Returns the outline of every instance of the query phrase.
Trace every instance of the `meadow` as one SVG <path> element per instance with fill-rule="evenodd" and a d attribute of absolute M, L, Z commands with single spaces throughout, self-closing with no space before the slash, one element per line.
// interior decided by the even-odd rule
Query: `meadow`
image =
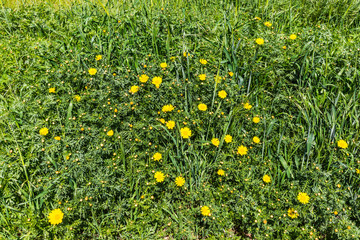
<path fill-rule="evenodd" d="M 309 239 L 360 239 L 360 150 L 360 82 L 358 69 L 360 49 L 360 2 L 353 0 L 221 0 L 129 0 L 125 1 L 13 0 L 0 0 L 0 239 Z"/>

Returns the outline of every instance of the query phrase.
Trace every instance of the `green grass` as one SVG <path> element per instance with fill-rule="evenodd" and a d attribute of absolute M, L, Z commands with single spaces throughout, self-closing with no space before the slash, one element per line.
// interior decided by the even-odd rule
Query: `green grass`
<path fill-rule="evenodd" d="M 296 0 L 262 1 L 78 1 L 0 1 L 0 54 L 2 58 L 0 72 L 0 239 L 306 239 L 356 239 L 360 235 L 359 194 L 359 131 L 360 127 L 359 80 L 359 1 L 329 0 L 311 1 Z M 64 214 L 63 222 L 53 227 L 48 221 L 48 214 L 55 209 L 61 209 Z M 311 197 L 308 205 L 297 201 L 298 192 L 305 192 Z M 188 126 L 193 131 L 190 139 L 181 138 L 180 129 Z M 166 174 L 165 181 L 157 184 L 153 176 L 157 170 Z M 162 76 L 162 84 L 157 89 L 151 82 L 154 76 Z M 175 129 L 168 129 L 160 119 L 176 121 Z M 176 106 L 172 113 L 162 113 L 162 107 L 168 104 Z M 201 206 L 210 206 L 211 216 L 201 216 Z M 186 182 L 184 186 L 176 187 L 174 180 L 182 175 Z M 299 216 L 293 219 L 288 216 L 288 208 L 297 209 Z M 241 144 L 249 150 L 244 157 L 236 153 Z M 348 143 L 348 148 L 340 149 L 336 144 L 341 138 Z M 163 155 L 160 162 L 153 161 L 152 157 L 157 151 Z M 146 84 L 138 81 L 143 73 L 150 77 Z M 198 103 L 205 103 L 208 109 L 204 112 L 198 110 Z M 218 98 L 219 90 L 227 91 L 227 99 Z M 39 130 L 45 127 L 49 129 L 47 136 L 40 136 Z M 132 95 L 128 90 L 136 84 L 140 90 Z M 218 148 L 211 143 L 212 137 L 221 140 Z M 255 43 L 255 38 L 263 38 L 265 42 L 262 46 Z M 97 74 L 92 76 L 87 72 L 91 68 L 97 68 Z M 262 119 L 257 125 L 251 121 L 256 115 Z M 233 139 L 230 144 L 223 140 L 228 133 Z M 262 181 L 265 174 L 271 177 L 270 184 Z M 200 81 L 198 74 L 206 74 L 206 81 Z M 253 143 L 254 135 L 260 138 L 260 144 Z M 165 70 L 159 66 L 162 62 L 169 64 Z M 219 169 L 225 170 L 225 176 L 217 175 Z M 248 102 L 253 106 L 246 110 L 243 104 Z M 207 59 L 207 65 L 200 64 L 199 59 Z M 297 34 L 295 41 L 288 38 L 291 34 Z M 272 22 L 271 28 L 264 25 L 265 21 Z M 110 130 L 114 131 L 113 137 L 105 134 Z M 96 55 L 103 55 L 101 60 L 95 61 Z M 49 93 L 49 88 L 55 88 L 55 93 Z"/>

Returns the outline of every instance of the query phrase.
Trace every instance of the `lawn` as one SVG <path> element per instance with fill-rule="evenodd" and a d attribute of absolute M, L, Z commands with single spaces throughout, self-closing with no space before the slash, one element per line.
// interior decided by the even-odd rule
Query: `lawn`
<path fill-rule="evenodd" d="M 258 0 L 193 0 L 189 1 L 169 0 L 86 1 L 54 0 L 45 1 L 0 0 L 0 239 L 337 239 L 360 239 L 360 81 L 359 75 L 360 33 L 360 2 L 353 0 Z"/>

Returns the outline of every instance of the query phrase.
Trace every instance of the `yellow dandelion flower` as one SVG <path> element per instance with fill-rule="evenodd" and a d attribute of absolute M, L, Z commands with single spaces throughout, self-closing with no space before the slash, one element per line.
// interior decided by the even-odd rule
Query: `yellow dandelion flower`
<path fill-rule="evenodd" d="M 165 176 L 162 172 L 158 171 L 154 174 L 154 178 L 155 178 L 157 182 L 163 182 L 165 178 Z"/>
<path fill-rule="evenodd" d="M 152 84 L 153 84 L 157 87 L 155 88 L 159 88 L 161 83 L 162 83 L 162 78 L 160 77 L 154 77 L 152 80 Z"/>
<path fill-rule="evenodd" d="M 49 93 L 55 93 L 55 88 L 49 88 Z"/>
<path fill-rule="evenodd" d="M 208 64 L 207 63 L 207 60 L 203 59 L 200 59 L 200 63 L 204 65 Z"/>
<path fill-rule="evenodd" d="M 258 117 L 254 117 L 252 120 L 253 122 L 257 124 L 258 123 L 260 122 L 260 118 Z"/>
<path fill-rule="evenodd" d="M 49 131 L 48 132 L 48 128 L 44 127 L 46 128 L 42 128 L 39 130 L 39 134 L 45 136 L 47 135 Z"/>
<path fill-rule="evenodd" d="M 217 172 L 218 175 L 220 176 L 224 176 L 225 175 L 225 171 L 221 169 L 220 168 Z"/>
<path fill-rule="evenodd" d="M 192 134 L 192 131 L 187 127 L 182 128 L 180 129 L 181 137 L 185 139 L 190 138 Z"/>
<path fill-rule="evenodd" d="M 56 136 L 55 138 L 54 136 L 54 139 L 60 141 L 61 139 L 61 137 L 60 136 Z"/>
<path fill-rule="evenodd" d="M 261 20 L 261 18 L 260 17 L 256 17 L 253 19 L 257 20 Z"/>
<path fill-rule="evenodd" d="M 360 169 L 356 169 L 356 173 L 359 174 L 360 174 Z"/>
<path fill-rule="evenodd" d="M 293 208 L 289 208 L 288 211 L 288 216 L 293 219 L 298 217 L 299 215 L 297 211 Z"/>
<path fill-rule="evenodd" d="M 205 206 L 201 207 L 201 214 L 204 216 L 210 216 L 211 214 L 211 212 L 208 206 Z"/>
<path fill-rule="evenodd" d="M 166 127 L 169 129 L 173 129 L 175 126 L 175 122 L 171 120 L 166 123 Z"/>
<path fill-rule="evenodd" d="M 114 133 L 113 130 L 111 130 L 107 132 L 108 137 L 109 136 L 113 136 Z"/>
<path fill-rule="evenodd" d="M 339 140 L 337 143 L 338 147 L 342 148 L 343 149 L 349 148 L 348 147 L 348 145 L 346 141 L 344 140 Z"/>
<path fill-rule="evenodd" d="M 263 181 L 266 183 L 270 183 L 271 181 L 271 177 L 268 175 L 266 173 L 263 177 Z"/>
<path fill-rule="evenodd" d="M 248 149 L 246 149 L 248 148 L 242 145 L 240 146 L 239 146 L 237 150 L 238 154 L 242 155 L 242 156 L 247 154 Z"/>
<path fill-rule="evenodd" d="M 81 99 L 82 98 L 78 95 L 75 95 L 74 98 L 78 103 Z"/>
<path fill-rule="evenodd" d="M 244 106 L 245 109 L 250 110 L 252 107 L 253 106 L 248 103 L 245 103 Z"/>
<path fill-rule="evenodd" d="M 95 75 L 97 72 L 98 71 L 94 68 L 90 68 L 88 71 L 90 75 Z"/>
<path fill-rule="evenodd" d="M 174 106 L 170 104 L 168 105 L 164 105 L 162 108 L 162 112 L 170 112 L 174 110 Z"/>
<path fill-rule="evenodd" d="M 183 56 L 186 57 L 190 56 L 190 53 L 184 52 L 183 51 Z"/>
<path fill-rule="evenodd" d="M 298 37 L 294 34 L 291 34 L 289 37 L 289 39 L 294 40 Z"/>
<path fill-rule="evenodd" d="M 140 76 L 139 79 L 140 82 L 145 83 L 148 81 L 149 77 L 146 75 L 144 74 Z"/>
<path fill-rule="evenodd" d="M 154 154 L 153 157 L 154 161 L 160 161 L 162 158 L 162 154 L 158 152 Z"/>
<path fill-rule="evenodd" d="M 201 81 L 207 80 L 206 79 L 206 74 L 201 74 L 198 76 Z"/>
<path fill-rule="evenodd" d="M 297 197 L 298 201 L 304 204 L 310 203 L 309 202 L 309 200 L 310 198 L 307 193 L 299 192 L 298 196 Z"/>
<path fill-rule="evenodd" d="M 285 44 L 282 48 L 285 50 L 286 50 L 287 46 L 286 48 Z"/>
<path fill-rule="evenodd" d="M 165 119 L 161 118 L 161 119 L 158 120 L 163 124 L 166 122 Z"/>
<path fill-rule="evenodd" d="M 268 22 L 264 22 L 264 25 L 268 27 L 271 27 L 272 25 L 272 23 Z"/>
<path fill-rule="evenodd" d="M 218 138 L 213 138 L 211 141 L 214 146 L 218 147 L 220 143 L 220 142 Z"/>
<path fill-rule="evenodd" d="M 102 59 L 102 55 L 97 55 L 95 58 L 96 61 L 98 61 Z"/>
<path fill-rule="evenodd" d="M 185 179 L 182 177 L 180 176 L 175 179 L 175 184 L 180 187 L 182 187 L 185 183 Z"/>
<path fill-rule="evenodd" d="M 230 71 L 229 73 L 228 71 L 228 73 L 231 78 L 234 74 L 234 73 Z"/>
<path fill-rule="evenodd" d="M 260 138 L 256 136 L 254 137 L 253 138 L 253 142 L 256 143 L 260 143 Z"/>
<path fill-rule="evenodd" d="M 137 92 L 138 92 L 139 88 L 140 87 L 133 85 L 135 86 L 132 86 L 130 90 L 128 91 L 133 94 Z"/>
<path fill-rule="evenodd" d="M 198 109 L 201 111 L 206 111 L 207 109 L 207 105 L 202 103 L 201 102 L 198 106 Z"/>
<path fill-rule="evenodd" d="M 226 135 L 224 139 L 225 142 L 227 143 L 231 143 L 232 141 L 232 136 L 230 135 Z"/>
<path fill-rule="evenodd" d="M 258 38 L 254 41 L 259 45 L 263 45 L 264 43 L 264 39 L 260 38 Z"/>
<path fill-rule="evenodd" d="M 227 95 L 226 91 L 222 90 L 218 92 L 218 96 L 223 99 L 227 97 Z"/>
<path fill-rule="evenodd" d="M 168 66 L 166 62 L 164 62 L 160 64 L 161 69 L 162 68 L 166 68 Z"/>
<path fill-rule="evenodd" d="M 56 225 L 62 223 L 64 215 L 64 213 L 59 209 L 55 209 L 51 211 L 48 216 L 49 220 L 49 221 L 52 225 Z"/>

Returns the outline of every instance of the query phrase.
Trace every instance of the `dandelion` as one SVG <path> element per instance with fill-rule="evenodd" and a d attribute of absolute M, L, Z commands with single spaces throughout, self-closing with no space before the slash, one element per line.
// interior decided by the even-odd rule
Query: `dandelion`
<path fill-rule="evenodd" d="M 49 88 L 49 93 L 55 93 L 55 88 Z"/>
<path fill-rule="evenodd" d="M 140 87 L 133 85 L 135 86 L 132 86 L 129 92 L 133 94 L 137 92 L 138 92 L 139 88 Z"/>
<path fill-rule="evenodd" d="M 198 109 L 201 111 L 206 111 L 207 109 L 207 105 L 202 103 L 201 102 L 198 106 Z"/>
<path fill-rule="evenodd" d="M 165 119 L 161 118 L 161 119 L 158 120 L 163 124 L 166 122 Z"/>
<path fill-rule="evenodd" d="M 214 146 L 218 147 L 220 143 L 220 142 L 218 138 L 213 138 L 211 141 Z"/>
<path fill-rule="evenodd" d="M 184 52 L 183 51 L 183 56 L 186 57 L 190 56 L 190 53 Z"/>
<path fill-rule="evenodd" d="M 254 117 L 252 120 L 253 122 L 257 124 L 258 123 L 260 122 L 260 118 L 258 117 Z"/>
<path fill-rule="evenodd" d="M 52 225 L 56 225 L 62 223 L 64 214 L 61 210 L 62 209 L 55 209 L 51 211 L 48 216 L 49 220 L 49 221 Z"/>
<path fill-rule="evenodd" d="M 182 177 L 180 176 L 175 179 L 175 184 L 180 187 L 182 187 L 185 183 L 185 179 Z"/>
<path fill-rule="evenodd" d="M 181 137 L 185 139 L 189 138 L 190 136 L 191 138 L 192 132 L 188 127 L 185 127 L 180 129 Z"/>
<path fill-rule="evenodd" d="M 254 41 L 259 45 L 263 45 L 264 43 L 264 39 L 260 38 L 258 38 Z"/>
<path fill-rule="evenodd" d="M 339 140 L 337 143 L 338 147 L 342 148 L 343 149 L 349 148 L 348 147 L 348 145 L 346 141 L 344 140 Z"/>
<path fill-rule="evenodd" d="M 204 216 L 210 216 L 211 213 L 209 207 L 208 206 L 205 206 L 201 207 L 201 214 Z"/>
<path fill-rule="evenodd" d="M 160 77 L 154 77 L 152 80 L 152 84 L 153 84 L 157 87 L 155 88 L 159 88 L 161 83 L 162 83 L 162 78 Z"/>
<path fill-rule="evenodd" d="M 160 67 L 164 69 L 165 68 L 168 66 L 166 62 L 164 62 L 160 64 Z"/>
<path fill-rule="evenodd" d="M 261 20 L 261 18 L 260 17 L 256 17 L 253 19 L 257 20 Z"/>
<path fill-rule="evenodd" d="M 204 65 L 208 64 L 207 63 L 207 60 L 203 59 L 200 59 L 200 63 Z"/>
<path fill-rule="evenodd" d="M 291 34 L 289 37 L 289 39 L 294 40 L 298 37 L 294 34 Z"/>
<path fill-rule="evenodd" d="M 297 211 L 293 208 L 289 208 L 288 211 L 288 216 L 293 219 L 298 217 L 299 215 Z"/>
<path fill-rule="evenodd" d="M 149 77 L 146 75 L 144 74 L 140 76 L 139 79 L 140 82 L 145 83 L 148 81 Z"/>
<path fill-rule="evenodd" d="M 227 97 L 227 95 L 226 91 L 222 90 L 218 92 L 218 96 L 223 99 Z"/>
<path fill-rule="evenodd" d="M 169 129 L 173 129 L 175 126 L 175 122 L 171 120 L 166 123 L 166 127 Z"/>
<path fill-rule="evenodd" d="M 224 176 L 225 175 L 225 171 L 221 169 L 220 168 L 217 172 L 218 175 L 220 176 Z"/>
<path fill-rule="evenodd" d="M 96 61 L 102 60 L 102 55 L 97 55 L 95 58 Z"/>
<path fill-rule="evenodd" d="M 231 78 L 234 74 L 234 73 L 230 71 L 229 73 L 228 71 L 228 73 Z"/>
<path fill-rule="evenodd" d="M 154 175 L 154 179 L 155 178 L 157 182 L 163 182 L 165 178 L 165 176 L 161 171 L 157 171 Z"/>
<path fill-rule="evenodd" d="M 360 174 L 360 169 L 356 169 L 356 173 L 359 174 Z"/>
<path fill-rule="evenodd" d="M 298 197 L 297 195 L 297 199 L 300 200 L 298 201 L 304 204 L 310 203 L 309 202 L 310 197 L 306 194 L 308 193 L 299 192 Z"/>
<path fill-rule="evenodd" d="M 39 134 L 43 136 L 46 136 L 47 135 L 49 131 L 48 132 L 48 128 L 44 127 L 46 128 L 42 128 L 39 130 Z"/>
<path fill-rule="evenodd" d="M 285 44 L 282 48 L 285 50 L 286 50 L 287 46 L 286 48 Z"/>
<path fill-rule="evenodd" d="M 253 136 L 253 142 L 256 143 L 260 143 L 260 141 L 259 137 L 255 136 L 254 138 Z"/>
<path fill-rule="evenodd" d="M 253 106 L 248 103 L 245 103 L 244 106 L 245 109 L 250 110 L 252 107 Z"/>
<path fill-rule="evenodd" d="M 271 181 L 271 177 L 268 175 L 266 173 L 263 177 L 263 181 L 266 183 L 270 183 Z"/>
<path fill-rule="evenodd" d="M 242 155 L 240 156 L 246 155 L 248 150 L 247 147 L 246 147 L 242 145 L 240 146 L 239 146 L 237 150 L 238 154 Z"/>
<path fill-rule="evenodd" d="M 265 22 L 264 25 L 268 27 L 271 27 L 272 25 L 273 24 L 269 22 Z"/>
<path fill-rule="evenodd" d="M 61 139 L 61 137 L 60 136 L 56 136 L 55 138 L 54 136 L 54 139 L 60 141 Z"/>
<path fill-rule="evenodd" d="M 204 81 L 206 78 L 206 74 L 201 74 L 198 76 L 201 81 Z"/>
<path fill-rule="evenodd" d="M 166 105 L 162 107 L 162 111 L 165 112 L 170 112 L 174 110 L 174 106 L 170 104 L 168 105 Z"/>
<path fill-rule="evenodd" d="M 230 135 L 226 135 L 224 139 L 225 142 L 227 143 L 231 143 L 232 141 L 232 136 Z"/>
<path fill-rule="evenodd" d="M 111 130 L 107 132 L 108 137 L 109 136 L 113 136 L 114 133 L 113 130 Z"/>
<path fill-rule="evenodd" d="M 74 98 L 78 103 L 81 99 L 82 98 L 78 95 L 75 95 Z"/>
<path fill-rule="evenodd" d="M 154 154 L 153 157 L 154 161 L 160 161 L 162 158 L 162 154 L 158 152 Z"/>
<path fill-rule="evenodd" d="M 97 72 L 98 71 L 94 68 L 90 68 L 88 71 L 90 75 L 95 75 Z"/>

